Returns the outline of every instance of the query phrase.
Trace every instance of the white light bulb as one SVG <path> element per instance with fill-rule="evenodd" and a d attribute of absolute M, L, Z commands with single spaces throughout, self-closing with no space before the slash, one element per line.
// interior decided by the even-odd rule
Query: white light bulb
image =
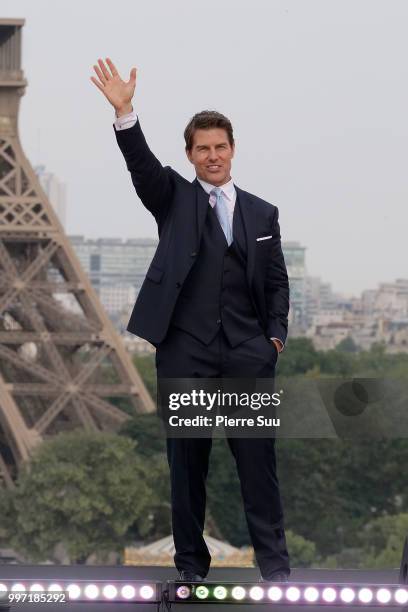
<path fill-rule="evenodd" d="M 69 599 L 75 600 L 79 598 L 81 594 L 81 590 L 79 586 L 76 584 L 69 584 L 66 589 L 68 593 Z"/>
<path fill-rule="evenodd" d="M 286 591 L 286 597 L 289 601 L 294 602 L 299 600 L 300 596 L 300 590 L 296 587 L 289 587 Z"/>
<path fill-rule="evenodd" d="M 389 602 L 391 598 L 391 593 L 389 589 L 383 588 L 381 588 L 377 591 L 376 596 L 377 600 L 381 603 L 385 603 L 384 604 Z"/>
<path fill-rule="evenodd" d="M 397 589 L 394 595 L 396 602 L 400 604 L 404 604 L 407 603 L 408 599 L 408 593 L 406 589 L 400 588 L 398 589 Z"/>
<path fill-rule="evenodd" d="M 258 586 L 255 586 L 250 589 L 249 594 L 250 598 L 254 600 L 258 601 L 262 599 L 264 595 L 264 591 L 262 587 Z"/>
<path fill-rule="evenodd" d="M 324 601 L 330 603 L 334 601 L 335 601 L 337 595 L 335 589 L 331 587 L 327 587 L 326 589 L 325 587 L 322 593 L 322 597 Z"/>
<path fill-rule="evenodd" d="M 246 592 L 244 588 L 240 586 L 237 586 L 233 588 L 231 592 L 232 597 L 237 600 L 241 600 L 245 598 Z"/>
<path fill-rule="evenodd" d="M 281 588 L 276 586 L 273 586 L 268 589 L 268 598 L 272 601 L 278 601 L 282 599 L 283 593 Z"/>
<path fill-rule="evenodd" d="M 304 592 L 304 596 L 305 600 L 309 602 L 313 602 L 317 601 L 319 594 L 317 588 L 310 586 L 312 587 L 307 587 Z"/>
<path fill-rule="evenodd" d="M 367 588 L 361 588 L 358 593 L 358 597 L 361 602 L 364 603 L 368 603 L 372 601 L 373 595 L 371 589 Z"/>
<path fill-rule="evenodd" d="M 147 600 L 148 599 L 152 599 L 154 595 L 154 589 L 149 585 L 145 585 L 141 587 L 140 591 L 140 595 L 143 599 Z"/>
<path fill-rule="evenodd" d="M 93 584 L 89 584 L 85 586 L 84 592 L 85 596 L 89 599 L 95 599 L 98 597 L 99 593 L 99 589 L 97 585 Z"/>
<path fill-rule="evenodd" d="M 135 588 L 131 585 L 124 585 L 121 590 L 121 594 L 123 598 L 129 600 L 134 598 L 136 594 L 136 592 Z"/>
<path fill-rule="evenodd" d="M 103 595 L 106 599 L 112 600 L 113 599 L 117 596 L 118 592 L 117 587 L 111 584 L 109 584 L 104 586 L 102 591 Z"/>

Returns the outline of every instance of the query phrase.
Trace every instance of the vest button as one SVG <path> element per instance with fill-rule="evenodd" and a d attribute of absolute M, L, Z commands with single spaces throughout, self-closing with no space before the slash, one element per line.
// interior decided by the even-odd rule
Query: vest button
<path fill-rule="evenodd" d="M 181 283 L 180 282 L 176 282 L 176 288 L 180 288 L 181 287 Z"/>
<path fill-rule="evenodd" d="M 197 254 L 197 252 L 194 252 L 194 251 L 190 253 L 191 258 L 192 257 L 195 257 Z"/>
<path fill-rule="evenodd" d="M 221 324 L 221 319 L 217 319 L 216 323 L 219 324 Z"/>

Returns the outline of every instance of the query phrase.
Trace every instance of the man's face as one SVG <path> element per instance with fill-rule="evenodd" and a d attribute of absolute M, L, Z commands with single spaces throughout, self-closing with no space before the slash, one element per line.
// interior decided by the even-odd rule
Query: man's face
<path fill-rule="evenodd" d="M 223 128 L 211 128 L 209 129 L 196 129 L 193 136 L 193 144 L 190 151 L 186 151 L 188 159 L 194 166 L 196 171 L 197 177 L 204 181 L 219 187 L 230 180 L 231 163 L 234 153 L 234 146 L 230 146 L 227 133 Z"/>

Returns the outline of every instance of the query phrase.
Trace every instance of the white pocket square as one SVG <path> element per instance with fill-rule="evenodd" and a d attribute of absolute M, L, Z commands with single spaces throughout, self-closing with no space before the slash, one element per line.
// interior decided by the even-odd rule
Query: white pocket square
<path fill-rule="evenodd" d="M 256 238 L 256 241 L 260 241 L 268 239 L 270 239 L 274 236 L 270 235 L 267 235 L 269 236 L 264 236 Z"/>

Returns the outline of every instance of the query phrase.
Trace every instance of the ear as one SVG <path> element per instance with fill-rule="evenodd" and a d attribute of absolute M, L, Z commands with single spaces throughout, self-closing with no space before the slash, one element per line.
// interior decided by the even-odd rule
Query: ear
<path fill-rule="evenodd" d="M 234 143 L 231 148 L 232 148 L 232 153 L 231 157 L 233 158 L 235 153 L 235 143 Z"/>
<path fill-rule="evenodd" d="M 191 151 L 186 148 L 185 150 L 187 158 L 189 159 L 190 163 L 193 163 L 191 153 Z"/>

